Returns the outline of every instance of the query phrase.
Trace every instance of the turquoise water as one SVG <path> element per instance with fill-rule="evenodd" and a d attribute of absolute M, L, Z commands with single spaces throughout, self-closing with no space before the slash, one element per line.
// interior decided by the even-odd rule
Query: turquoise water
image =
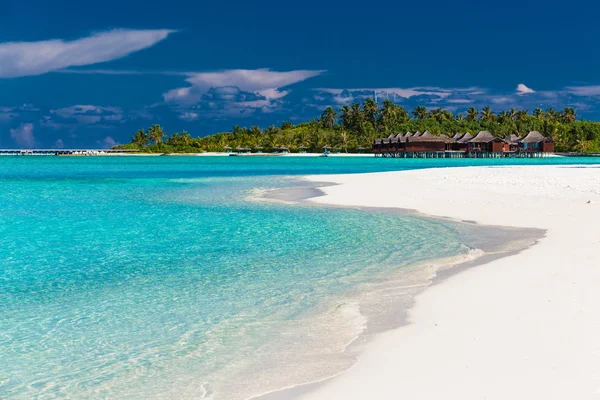
<path fill-rule="evenodd" d="M 345 299 L 365 283 L 416 263 L 460 254 L 466 250 L 455 225 L 445 222 L 418 217 L 338 209 L 272 204 L 250 200 L 257 189 L 279 188 L 299 184 L 286 176 L 321 173 L 351 173 L 453 165 L 597 163 L 596 159 L 492 160 L 396 160 L 365 158 L 253 158 L 203 157 L 111 158 L 1 157 L 0 166 L 0 398 L 242 398 L 279 387 L 278 373 L 290 366 L 301 370 L 313 354 L 327 356 L 344 349 L 332 332 L 344 342 L 358 334 L 365 323 Z M 324 373 L 328 364 L 318 362 Z"/>

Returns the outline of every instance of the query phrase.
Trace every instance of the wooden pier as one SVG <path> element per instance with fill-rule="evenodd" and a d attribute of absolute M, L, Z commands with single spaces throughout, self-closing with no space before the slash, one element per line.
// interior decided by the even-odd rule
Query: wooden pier
<path fill-rule="evenodd" d="M 120 154 L 138 153 L 138 150 L 120 149 L 0 149 L 0 156 L 90 156 L 110 154 Z"/>

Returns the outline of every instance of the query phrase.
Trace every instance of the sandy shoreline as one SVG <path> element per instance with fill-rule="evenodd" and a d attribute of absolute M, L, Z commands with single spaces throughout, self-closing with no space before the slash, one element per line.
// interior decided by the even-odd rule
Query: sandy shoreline
<path fill-rule="evenodd" d="M 425 214 L 463 220 L 473 220 L 482 224 L 547 229 L 547 236 L 536 245 L 518 254 L 496 260 L 452 276 L 418 296 L 416 304 L 409 314 L 410 325 L 381 334 L 367 344 L 356 365 L 350 370 L 324 383 L 296 392 L 295 397 L 310 399 L 395 399 L 399 398 L 420 399 L 458 398 L 465 399 L 566 399 L 597 399 L 600 393 L 600 306 L 600 246 L 600 168 L 542 166 L 538 167 L 487 167 L 455 168 L 384 173 L 308 177 L 311 181 L 338 183 L 322 189 L 327 195 L 311 200 L 319 203 L 352 206 L 414 209 Z"/>

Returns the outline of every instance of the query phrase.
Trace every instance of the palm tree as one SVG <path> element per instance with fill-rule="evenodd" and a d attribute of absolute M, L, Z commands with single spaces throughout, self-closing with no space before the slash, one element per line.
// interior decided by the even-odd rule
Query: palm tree
<path fill-rule="evenodd" d="M 542 109 L 540 108 L 536 108 L 533 112 L 534 117 L 537 119 L 542 119 L 544 114 Z"/>
<path fill-rule="evenodd" d="M 147 145 L 149 141 L 148 136 L 144 130 L 140 129 L 131 137 L 131 142 L 135 144 L 140 147 L 143 147 Z"/>
<path fill-rule="evenodd" d="M 347 105 L 345 105 L 341 108 L 340 113 L 340 118 L 342 126 L 346 129 L 350 129 L 352 124 L 351 117 L 352 113 L 350 107 Z"/>
<path fill-rule="evenodd" d="M 467 111 L 467 113 L 466 120 L 471 121 L 476 121 L 478 117 L 478 112 L 476 108 L 474 107 L 470 107 Z"/>
<path fill-rule="evenodd" d="M 412 112 L 413 115 L 415 119 L 422 120 L 427 116 L 427 109 L 423 106 L 417 106 Z"/>
<path fill-rule="evenodd" d="M 485 106 L 482 111 L 481 113 L 481 117 L 482 121 L 492 121 L 495 119 L 495 115 L 494 114 L 489 106 Z"/>
<path fill-rule="evenodd" d="M 376 121 L 379 113 L 379 109 L 377 103 L 372 98 L 368 98 L 364 101 L 363 106 L 363 112 L 366 120 L 371 123 L 375 128 Z"/>
<path fill-rule="evenodd" d="M 157 124 L 153 124 L 149 129 L 148 132 L 148 136 L 150 140 L 156 143 L 160 143 L 165 135 L 165 134 L 161 126 Z"/>
<path fill-rule="evenodd" d="M 515 116 L 516 120 L 520 121 L 524 121 L 527 117 L 528 115 L 528 111 L 526 110 L 521 110 L 517 111 Z"/>
<path fill-rule="evenodd" d="M 343 129 L 341 129 L 340 132 L 340 138 L 342 146 L 346 153 L 348 152 L 347 149 L 349 137 L 348 132 Z"/>
<path fill-rule="evenodd" d="M 570 123 L 575 122 L 577 118 L 577 115 L 575 109 L 570 107 L 566 107 L 564 108 L 563 117 L 565 122 Z"/>
<path fill-rule="evenodd" d="M 321 115 L 321 124 L 324 128 L 328 128 L 330 129 L 334 128 L 336 119 L 337 118 L 337 114 L 335 111 L 332 107 L 328 106 Z"/>

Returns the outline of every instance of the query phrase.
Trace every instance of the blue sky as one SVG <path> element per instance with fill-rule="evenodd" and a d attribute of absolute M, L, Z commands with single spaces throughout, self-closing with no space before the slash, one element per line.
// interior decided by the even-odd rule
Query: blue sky
<path fill-rule="evenodd" d="M 35 0 L 24 2 L 0 1 L 0 147 L 106 147 L 128 141 L 133 131 L 158 122 L 169 132 L 186 130 L 196 137 L 230 129 L 235 124 L 267 126 L 288 120 L 301 121 L 317 117 L 326 105 L 338 107 L 376 94 L 379 99 L 389 98 L 411 110 L 416 105 L 449 108 L 457 113 L 471 106 L 490 105 L 494 110 L 575 106 L 582 118 L 600 119 L 600 54 L 596 51 L 600 28 L 596 20 L 600 5 L 574 0 L 563 6 L 546 1 L 442 1 L 414 2 L 382 1 L 375 3 L 326 2 L 238 1 L 223 2 L 169 1 L 44 2 Z"/>

